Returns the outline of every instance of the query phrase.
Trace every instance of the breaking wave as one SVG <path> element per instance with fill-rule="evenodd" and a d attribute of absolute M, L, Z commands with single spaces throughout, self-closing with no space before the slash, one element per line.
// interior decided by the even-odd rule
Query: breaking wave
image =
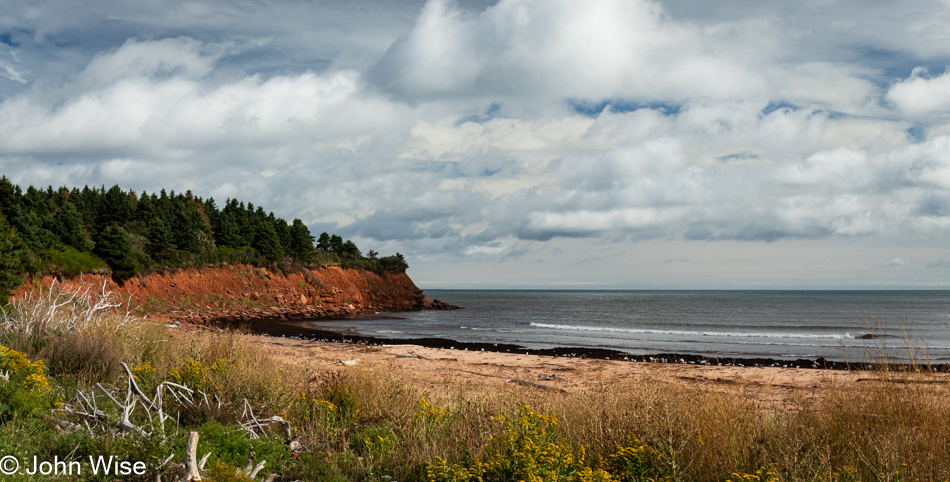
<path fill-rule="evenodd" d="M 692 336 L 725 337 L 770 338 L 797 338 L 820 339 L 854 339 L 852 334 L 816 334 L 782 333 L 736 332 L 697 331 L 689 330 L 669 330 L 607 327 L 567 325 L 540 323 L 530 322 L 531 327 L 561 330 L 626 333 L 643 334 L 671 335 Z"/>

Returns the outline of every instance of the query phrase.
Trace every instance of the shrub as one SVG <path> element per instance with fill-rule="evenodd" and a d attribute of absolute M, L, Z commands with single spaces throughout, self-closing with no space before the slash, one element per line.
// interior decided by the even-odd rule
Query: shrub
<path fill-rule="evenodd" d="M 72 277 L 85 273 L 107 272 L 107 266 L 105 262 L 97 256 L 91 253 L 80 251 L 70 246 L 67 246 L 61 250 L 53 249 L 44 250 L 40 252 L 39 271 L 58 274 L 63 276 Z"/>
<path fill-rule="evenodd" d="M 670 456 L 643 443 L 634 435 L 629 446 L 617 447 L 617 451 L 606 458 L 606 469 L 617 482 L 636 482 L 649 480 L 657 482 L 675 480 L 672 461 Z"/>
<path fill-rule="evenodd" d="M 0 420 L 6 421 L 15 416 L 28 416 L 55 407 L 56 399 L 52 393 L 50 382 L 47 376 L 44 362 L 40 360 L 33 362 L 23 353 L 0 345 Z"/>
<path fill-rule="evenodd" d="M 103 337 L 98 337 L 92 334 L 77 333 L 72 335 L 50 337 L 36 353 L 47 361 L 50 372 L 55 376 L 71 376 L 83 383 L 88 384 L 111 381 L 124 372 L 121 366 L 122 354 L 117 351 L 112 343 L 108 343 Z"/>
<path fill-rule="evenodd" d="M 448 482 L 491 481 L 517 481 L 536 482 L 610 480 L 610 476 L 602 470 L 593 470 L 585 466 L 585 450 L 583 446 L 575 447 L 562 438 L 557 432 L 558 421 L 556 415 L 544 415 L 522 404 L 516 420 L 502 417 L 505 426 L 503 438 L 498 446 L 489 451 L 485 462 L 474 461 L 467 466 L 459 464 L 448 465 L 440 458 L 436 458 L 436 463 L 427 466 L 427 476 L 430 481 Z"/>
<path fill-rule="evenodd" d="M 202 454 L 211 452 L 210 462 L 222 462 L 233 467 L 238 466 L 243 467 L 247 460 L 250 452 L 254 452 L 256 461 L 267 460 L 268 471 L 272 471 L 282 463 L 290 459 L 291 453 L 281 439 L 274 437 L 263 437 L 251 440 L 246 431 L 238 427 L 227 427 L 216 421 L 210 421 L 203 424 L 198 430 L 200 436 L 199 440 L 198 453 Z M 186 439 L 182 438 L 179 442 L 182 447 L 177 450 L 183 452 Z"/>

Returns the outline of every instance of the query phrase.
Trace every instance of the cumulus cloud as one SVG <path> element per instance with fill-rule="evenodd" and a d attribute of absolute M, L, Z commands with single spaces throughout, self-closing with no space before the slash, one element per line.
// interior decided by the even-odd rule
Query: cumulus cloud
<path fill-rule="evenodd" d="M 950 108 L 949 73 L 933 76 L 910 70 L 904 57 L 865 54 L 831 35 L 834 12 L 852 12 L 858 24 L 877 24 L 879 17 L 844 6 L 821 6 L 822 16 L 784 5 L 788 15 L 739 1 L 713 13 L 687 1 L 615 0 L 574 1 L 504 0 L 473 5 L 434 0 L 385 7 L 394 20 L 375 13 L 360 18 L 342 4 L 289 2 L 274 6 L 223 4 L 211 0 L 177 8 L 181 28 L 170 17 L 122 6 L 108 26 L 76 5 L 74 18 L 27 19 L 25 7 L 11 13 L 15 23 L 33 24 L 33 35 L 0 32 L 0 102 L 0 169 L 17 182 L 54 185 L 119 184 L 139 190 L 186 189 L 217 198 L 237 197 L 358 240 L 429 260 L 515 260 L 533 250 L 590 242 L 605 246 L 657 242 L 682 243 L 684 251 L 657 255 L 671 263 L 703 259 L 694 252 L 740 242 L 766 246 L 905 236 L 940 239 L 950 233 L 950 137 L 939 130 Z M 937 63 L 943 52 L 882 33 L 865 47 L 909 49 L 920 66 Z M 325 15 L 354 26 L 353 31 L 320 34 L 304 32 L 323 7 Z M 40 47 L 73 31 L 82 47 L 62 46 L 58 60 L 42 57 Z M 77 18 L 104 30 L 100 46 Z M 215 22 L 204 21 L 196 12 L 217 12 Z M 871 35 L 843 27 L 851 40 Z M 277 20 L 293 17 L 283 32 Z"/>
<path fill-rule="evenodd" d="M 820 151 L 813 154 L 801 162 L 788 166 L 779 172 L 780 181 L 795 185 L 811 185 L 820 184 L 831 185 L 838 189 L 852 189 L 862 187 L 872 180 L 873 169 L 868 164 L 865 153 L 844 148 L 839 148 L 832 151 Z"/>
<path fill-rule="evenodd" d="M 765 92 L 765 83 L 761 76 L 727 53 L 729 40 L 720 39 L 715 33 L 670 21 L 660 4 L 647 0 L 628 1 L 602 0 L 587 2 L 519 0 L 504 0 L 480 13 L 465 12 L 448 0 L 432 0 L 424 7 L 416 24 L 408 35 L 394 44 L 376 67 L 373 78 L 385 88 L 399 95 L 415 100 L 451 96 L 526 96 L 549 95 L 586 98 L 634 97 L 684 100 L 688 97 L 738 98 Z"/>
<path fill-rule="evenodd" d="M 950 115 L 950 69 L 940 76 L 926 77 L 927 70 L 923 68 L 915 68 L 910 77 L 895 84 L 888 90 L 886 98 L 900 110 L 909 115 L 916 116 L 931 114 Z"/>
<path fill-rule="evenodd" d="M 254 150 L 257 156 L 244 155 L 231 161 L 268 165 L 285 164 L 309 155 L 304 151 L 283 148 L 304 146 L 320 149 L 357 148 L 364 136 L 381 123 L 387 123 L 388 105 L 376 103 L 366 95 L 356 95 L 360 76 L 351 70 L 322 74 L 310 73 L 266 79 L 257 76 L 202 82 L 213 69 L 217 57 L 202 52 L 203 46 L 191 39 L 168 39 L 160 41 L 129 41 L 117 50 L 97 56 L 75 79 L 39 94 L 15 97 L 0 104 L 0 149 L 7 155 L 29 155 L 44 159 L 62 155 L 134 157 L 149 161 L 198 160 L 220 148 L 232 155 L 239 149 Z M 49 99 L 65 98 L 58 103 Z M 268 151 L 268 159 L 259 157 Z"/>

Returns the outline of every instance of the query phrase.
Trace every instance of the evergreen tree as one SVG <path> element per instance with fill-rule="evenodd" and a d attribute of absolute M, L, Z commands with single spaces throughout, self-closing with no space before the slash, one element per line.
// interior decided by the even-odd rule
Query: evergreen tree
<path fill-rule="evenodd" d="M 21 284 L 22 280 L 19 276 L 20 272 L 21 264 L 20 258 L 21 252 L 17 247 L 14 237 L 13 230 L 8 224 L 2 213 L 0 213 L 0 305 L 5 305 L 12 291 Z"/>
<path fill-rule="evenodd" d="M 96 227 L 101 230 L 110 225 L 116 224 L 121 225 L 131 220 L 135 211 L 135 203 L 130 195 L 121 189 L 118 185 L 115 185 L 107 191 L 103 191 L 100 201 L 96 209 L 97 214 Z"/>
<path fill-rule="evenodd" d="M 308 227 L 299 219 L 294 219 L 293 223 L 290 228 L 289 251 L 292 256 L 295 263 L 300 259 L 306 259 L 309 255 L 313 248 L 314 237 L 310 232 Z"/>
<path fill-rule="evenodd" d="M 383 270 L 393 272 L 398 272 L 400 273 L 405 272 L 408 266 L 403 255 L 397 252 L 394 256 L 381 257 L 379 261 Z"/>
<path fill-rule="evenodd" d="M 220 211 L 212 197 L 205 201 L 188 191 L 183 194 L 161 190 L 159 195 L 142 192 L 139 198 L 133 190 L 125 191 L 117 185 L 107 189 L 103 186 L 55 190 L 51 185 L 42 190 L 31 186 L 24 193 L 5 176 L 0 176 L 0 215 L 6 215 L 0 231 L 0 293 L 9 284 L 19 283 L 17 274 L 49 265 L 48 260 L 57 260 L 66 247 L 93 253 L 108 264 L 117 278 L 128 278 L 148 260 L 168 258 L 176 249 L 201 254 L 214 252 L 216 245 L 238 248 L 251 246 L 268 262 L 275 262 L 286 254 L 296 262 L 313 260 L 314 238 L 307 226 L 297 218 L 291 224 L 258 206 L 229 198 Z M 351 241 L 323 232 L 317 244 L 323 261 L 361 259 L 360 249 Z M 355 263 L 358 266 L 405 271 L 405 263 L 401 256 L 378 258 L 376 251 L 369 251 L 372 263 Z M 201 255 L 197 259 L 205 261 L 213 258 Z"/>
<path fill-rule="evenodd" d="M 329 250 L 334 252 L 338 254 L 342 254 L 344 250 L 344 246 L 343 239 L 339 236 L 334 234 L 330 237 L 329 246 Z"/>
<path fill-rule="evenodd" d="M 44 249 L 48 247 L 52 238 L 52 234 L 40 227 L 42 222 L 33 214 L 26 211 L 21 203 L 13 206 L 12 211 L 12 215 L 9 221 L 11 226 L 15 229 L 18 236 L 25 243 L 32 248 L 40 249 Z"/>
<path fill-rule="evenodd" d="M 235 216 L 230 212 L 222 212 L 217 218 L 217 224 L 214 228 L 214 238 L 217 245 L 226 247 L 235 248 L 243 247 L 249 244 L 241 235 L 239 224 L 234 220 Z"/>
<path fill-rule="evenodd" d="M 323 232 L 319 237 L 317 244 L 317 248 L 328 251 L 330 250 L 330 245 L 331 237 L 327 232 Z"/>
<path fill-rule="evenodd" d="M 210 222 L 204 213 L 200 202 L 193 197 L 190 191 L 185 194 L 174 197 L 172 203 L 175 207 L 172 226 L 175 237 L 175 243 L 179 249 L 193 253 L 199 253 L 208 249 L 207 243 L 211 238 L 211 231 Z M 211 247 L 213 251 L 213 242 Z"/>
<path fill-rule="evenodd" d="M 13 208 L 20 203 L 21 193 L 19 186 L 13 184 L 5 175 L 0 178 L 0 211 L 5 217 L 9 218 L 13 216 Z"/>
<path fill-rule="evenodd" d="M 149 227 L 147 239 L 147 246 L 148 254 L 157 258 L 164 259 L 174 248 L 172 232 L 168 227 L 161 219 L 156 217 L 149 223 Z"/>
<path fill-rule="evenodd" d="M 153 195 L 149 195 L 143 191 L 142 195 L 138 202 L 137 201 L 135 212 L 133 216 L 135 220 L 149 225 L 153 219 L 155 219 L 157 215 L 156 208 L 157 210 L 156 201 Z"/>
<path fill-rule="evenodd" d="M 30 184 L 20 201 L 21 206 L 28 212 L 29 212 L 40 218 L 50 213 L 51 209 L 47 192 L 38 189 Z"/>
<path fill-rule="evenodd" d="M 347 240 L 342 246 L 340 250 L 341 256 L 354 259 L 357 259 L 362 255 L 356 244 L 350 240 Z"/>
<path fill-rule="evenodd" d="M 82 230 L 82 218 L 79 212 L 73 204 L 69 202 L 65 202 L 56 212 L 51 218 L 49 229 L 64 244 L 85 252 L 91 251 L 93 247 L 91 242 Z"/>
<path fill-rule="evenodd" d="M 112 270 L 113 277 L 120 279 L 128 279 L 135 275 L 136 269 L 136 264 L 132 254 L 132 250 L 125 233 L 119 226 L 112 224 L 99 232 L 96 241 L 96 245 L 93 252 L 107 263 Z"/>
<path fill-rule="evenodd" d="M 252 246 L 260 255 L 264 257 L 267 262 L 271 263 L 277 261 L 283 253 L 278 236 L 272 224 L 265 221 L 258 228 L 256 237 Z"/>

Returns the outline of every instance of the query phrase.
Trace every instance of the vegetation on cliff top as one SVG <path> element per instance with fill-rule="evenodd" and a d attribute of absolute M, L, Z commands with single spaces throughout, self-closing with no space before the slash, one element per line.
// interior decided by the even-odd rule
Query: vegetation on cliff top
<path fill-rule="evenodd" d="M 401 254 L 383 257 L 371 249 L 365 256 L 353 242 L 328 233 L 321 234 L 318 241 L 299 218 L 290 223 L 259 206 L 229 198 L 220 208 L 213 198 L 204 199 L 188 192 L 135 193 L 118 187 L 39 189 L 31 186 L 24 191 L 4 176 L 0 180 L 0 298 L 6 300 L 6 295 L 18 285 L 23 275 L 54 274 L 73 276 L 83 272 L 109 272 L 117 279 L 126 279 L 144 271 L 181 267 L 193 267 L 227 262 L 266 265 L 282 263 L 327 265 L 331 264 L 376 271 L 404 272 L 408 266 Z"/>

